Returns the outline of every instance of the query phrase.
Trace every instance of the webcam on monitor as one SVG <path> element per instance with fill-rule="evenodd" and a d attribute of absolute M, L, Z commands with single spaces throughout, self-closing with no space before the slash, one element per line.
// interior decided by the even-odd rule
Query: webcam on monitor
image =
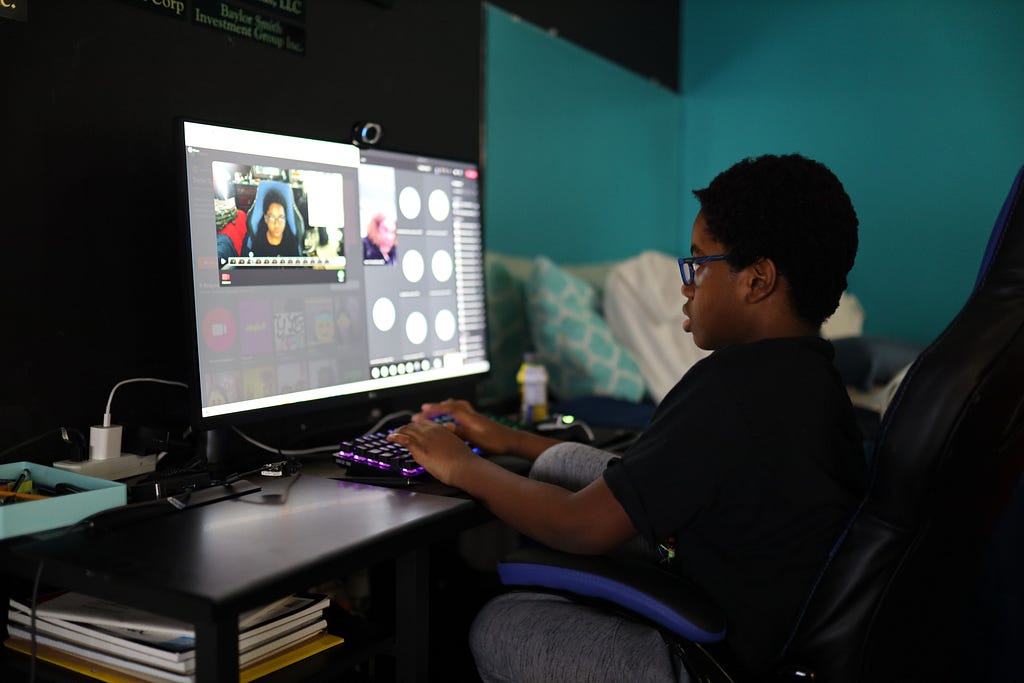
<path fill-rule="evenodd" d="M 354 123 L 352 134 L 352 143 L 359 147 L 375 146 L 379 143 L 382 137 L 382 124 L 366 121 Z"/>

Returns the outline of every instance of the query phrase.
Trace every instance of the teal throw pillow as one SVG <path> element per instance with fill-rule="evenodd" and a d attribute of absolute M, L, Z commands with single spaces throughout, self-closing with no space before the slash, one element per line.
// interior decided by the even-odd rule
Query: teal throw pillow
<path fill-rule="evenodd" d="M 534 348 L 541 356 L 550 376 L 550 390 L 554 397 L 563 400 L 595 395 L 606 396 L 637 402 L 645 396 L 646 386 L 637 363 L 615 339 L 597 309 L 598 298 L 594 287 L 560 268 L 546 257 L 537 257 L 526 285 L 527 315 Z"/>

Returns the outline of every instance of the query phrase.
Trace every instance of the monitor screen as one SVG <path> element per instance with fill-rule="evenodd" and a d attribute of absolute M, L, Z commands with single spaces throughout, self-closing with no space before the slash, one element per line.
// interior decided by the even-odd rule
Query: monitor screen
<path fill-rule="evenodd" d="M 193 314 L 196 418 L 205 426 L 277 410 L 320 409 L 337 402 L 366 400 L 428 384 L 470 379 L 488 372 L 483 277 L 483 250 L 478 168 L 475 164 L 182 120 L 179 137 L 185 177 L 184 220 L 189 248 L 186 272 Z"/>

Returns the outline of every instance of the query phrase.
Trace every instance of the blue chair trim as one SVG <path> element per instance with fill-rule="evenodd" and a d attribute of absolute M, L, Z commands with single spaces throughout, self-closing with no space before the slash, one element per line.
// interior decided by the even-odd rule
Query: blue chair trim
<path fill-rule="evenodd" d="M 975 289 L 979 287 L 989 269 L 993 257 L 1002 238 L 1011 212 L 1015 204 L 1020 201 L 1021 193 L 1021 186 L 1024 181 L 1024 166 L 1018 172 L 998 215 L 992 232 L 989 239 L 976 280 Z"/>
<path fill-rule="evenodd" d="M 503 583 L 507 585 L 535 587 L 568 592 L 578 595 L 605 600 L 627 609 L 682 637 L 695 642 L 720 642 L 725 636 L 724 619 L 698 619 L 705 625 L 700 625 L 656 597 L 625 583 L 586 571 L 535 563 L 510 561 L 499 563 L 498 572 Z M 681 591 L 686 588 L 685 584 L 680 586 Z"/>

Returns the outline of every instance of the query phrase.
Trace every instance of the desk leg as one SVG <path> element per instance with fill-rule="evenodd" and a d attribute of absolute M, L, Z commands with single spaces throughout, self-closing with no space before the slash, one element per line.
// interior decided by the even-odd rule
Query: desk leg
<path fill-rule="evenodd" d="M 11 596 L 12 598 L 11 581 L 10 577 L 4 576 L 0 578 L 0 603 L 3 607 L 0 614 L 0 638 L 6 639 L 9 635 L 7 630 L 8 626 L 8 607 Z M 30 602 L 27 606 L 31 607 Z"/>
<path fill-rule="evenodd" d="M 196 623 L 196 683 L 219 683 L 238 680 L 238 635 L 237 618 L 217 623 Z"/>
<path fill-rule="evenodd" d="M 421 548 L 398 557 L 396 561 L 396 596 L 395 629 L 397 665 L 397 682 L 427 681 L 429 666 L 429 644 L 428 640 L 429 618 L 429 549 Z"/>

